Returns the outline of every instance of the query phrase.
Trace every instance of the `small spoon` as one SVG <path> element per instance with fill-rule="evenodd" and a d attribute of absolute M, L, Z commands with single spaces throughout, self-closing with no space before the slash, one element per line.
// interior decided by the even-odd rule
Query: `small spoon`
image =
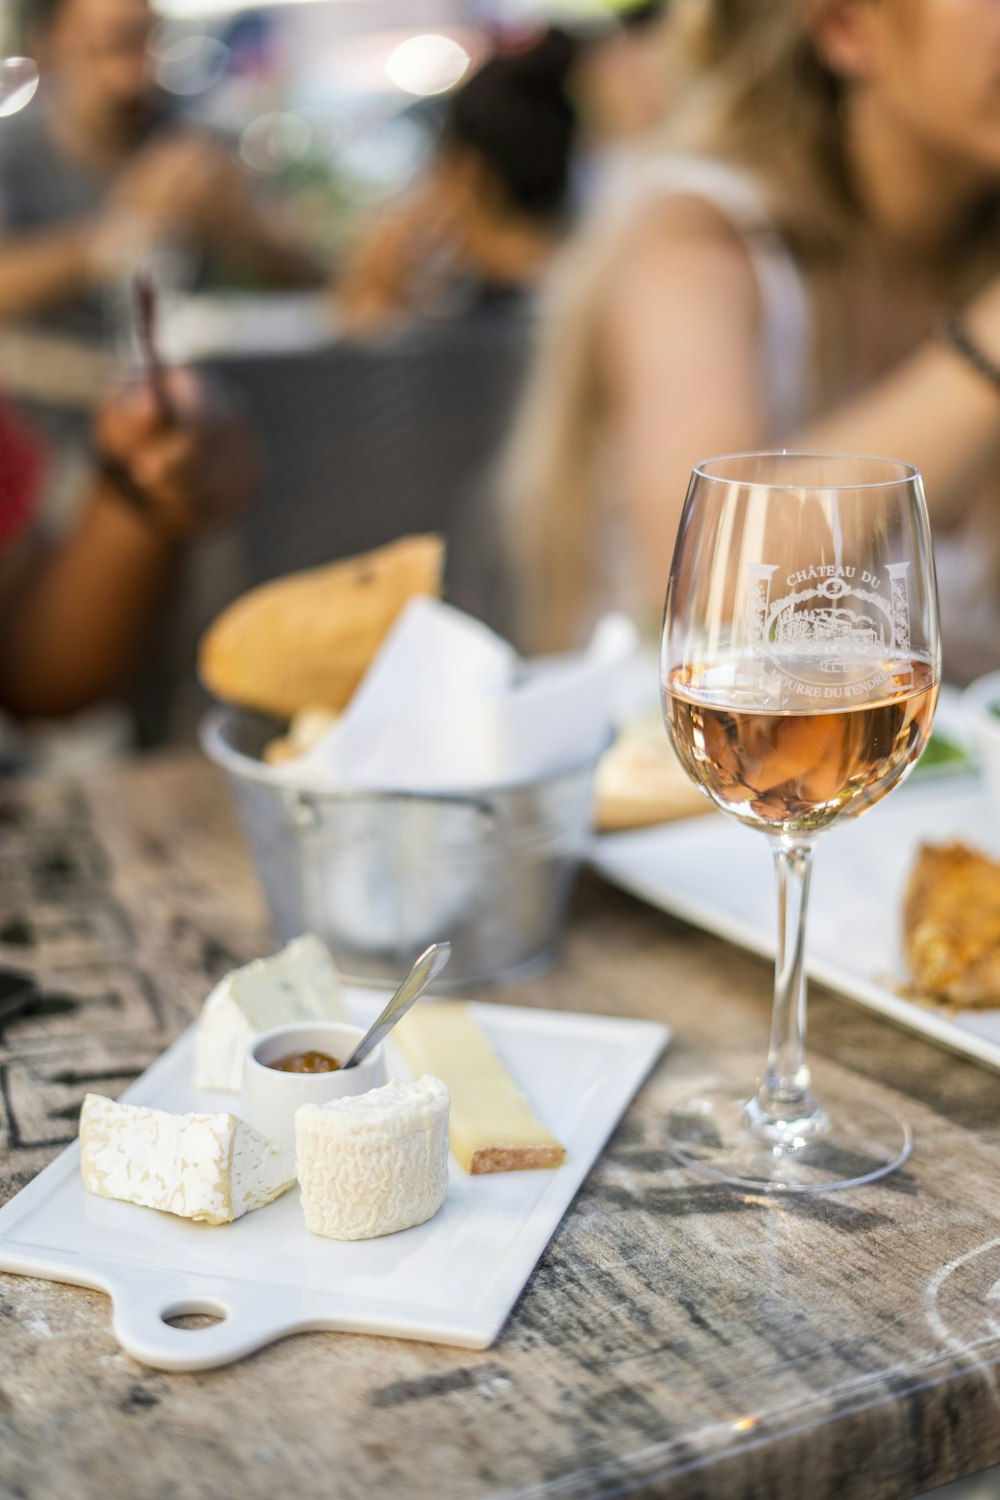
<path fill-rule="evenodd" d="M 418 958 L 407 975 L 382 1012 L 341 1067 L 345 1070 L 359 1063 L 378 1045 L 445 966 L 451 956 L 451 943 L 443 942 L 430 945 Z"/>

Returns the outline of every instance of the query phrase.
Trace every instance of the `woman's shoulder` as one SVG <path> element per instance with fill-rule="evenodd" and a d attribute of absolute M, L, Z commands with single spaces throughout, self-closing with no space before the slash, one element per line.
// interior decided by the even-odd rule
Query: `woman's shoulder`
<path fill-rule="evenodd" d="M 692 308 L 734 332 L 740 327 L 757 344 L 774 431 L 792 430 L 802 412 L 812 318 L 808 288 L 803 272 L 779 231 L 764 188 L 747 171 L 714 158 L 660 154 L 632 164 L 631 181 L 620 183 L 618 204 L 620 253 L 613 277 L 606 278 L 606 307 L 613 318 L 622 310 L 634 323 L 656 305 L 674 328 L 689 324 Z"/>
<path fill-rule="evenodd" d="M 746 173 L 712 158 L 674 155 L 637 158 L 620 171 L 617 182 L 610 184 L 596 215 L 618 242 L 617 277 L 653 278 L 689 266 L 700 280 L 724 281 L 735 290 L 741 288 L 749 295 L 759 292 L 761 253 L 775 231 L 763 193 Z"/>
<path fill-rule="evenodd" d="M 707 156 L 656 153 L 635 157 L 621 168 L 593 208 L 594 240 L 604 240 L 606 258 L 616 260 L 616 274 L 645 266 L 666 268 L 693 262 L 709 275 L 723 277 L 734 287 L 742 286 L 768 302 L 777 297 L 801 302 L 801 276 L 796 261 L 779 232 L 763 187 L 744 169 Z"/>
<path fill-rule="evenodd" d="M 596 206 L 600 217 L 643 214 L 712 232 L 721 228 L 737 234 L 775 232 L 775 220 L 765 187 L 747 169 L 711 156 L 647 151 L 633 155 L 604 186 L 603 202 Z"/>

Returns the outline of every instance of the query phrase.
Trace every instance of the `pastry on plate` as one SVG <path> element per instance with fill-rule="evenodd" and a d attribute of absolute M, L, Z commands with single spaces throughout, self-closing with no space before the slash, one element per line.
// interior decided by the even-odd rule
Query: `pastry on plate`
<path fill-rule="evenodd" d="M 915 985 L 923 995 L 960 1008 L 1000 1008 L 1000 864 L 958 841 L 943 846 L 921 845 L 906 892 L 904 915 L 905 951 Z"/>
<path fill-rule="evenodd" d="M 692 783 L 677 757 L 669 740 L 660 713 L 643 716 L 624 726 L 599 764 L 596 782 L 595 823 L 598 831 L 607 832 L 635 828 L 706 813 L 710 810 L 707 800 Z"/>

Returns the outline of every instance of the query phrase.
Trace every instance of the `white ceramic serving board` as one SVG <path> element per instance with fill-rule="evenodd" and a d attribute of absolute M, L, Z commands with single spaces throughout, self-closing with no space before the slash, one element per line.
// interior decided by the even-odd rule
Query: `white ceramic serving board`
<path fill-rule="evenodd" d="M 902 944 L 903 896 L 918 844 L 960 840 L 1000 859 L 1000 821 L 977 774 L 912 782 L 857 821 L 829 831 L 817 844 L 807 929 L 807 966 L 810 976 L 905 1027 L 1000 1070 L 1000 1010 L 952 1012 L 901 998 L 908 979 Z M 683 823 L 597 839 L 591 856 L 595 867 L 609 879 L 650 903 L 762 955 L 774 956 L 776 907 L 769 840 L 716 812 Z"/>
<path fill-rule="evenodd" d="M 429 1223 L 383 1238 L 346 1244 L 313 1236 L 304 1227 L 298 1189 L 228 1226 L 210 1226 L 85 1193 L 81 1179 L 76 1142 L 0 1211 L 0 1270 L 99 1288 L 112 1296 L 114 1333 L 126 1353 L 164 1370 L 197 1370 L 225 1364 L 291 1332 L 324 1329 L 391 1335 L 481 1349 L 492 1344 L 545 1246 L 622 1113 L 669 1040 L 668 1028 L 652 1023 L 476 1003 L 472 1010 L 541 1117 L 568 1149 L 561 1169 L 469 1177 L 451 1160 L 447 1202 Z M 121 1096 L 129 1102 L 180 1111 L 225 1109 L 238 1114 L 238 1095 L 200 1092 L 192 1086 L 193 1028 L 186 1033 Z M 352 989 L 348 995 L 355 1021 L 370 1025 L 388 997 Z M 177 1328 L 164 1319 L 197 1312 L 221 1315 L 222 1321 L 200 1329 Z M 390 1075 L 411 1076 L 391 1041 L 387 1044 Z"/>

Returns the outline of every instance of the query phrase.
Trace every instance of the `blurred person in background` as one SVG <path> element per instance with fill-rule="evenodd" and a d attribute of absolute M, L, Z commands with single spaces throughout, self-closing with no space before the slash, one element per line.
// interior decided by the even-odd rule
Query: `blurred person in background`
<path fill-rule="evenodd" d="M 41 82 L 36 97 L 25 110 L 0 125 L 0 317 L 31 321 L 83 336 L 99 337 L 104 324 L 101 287 L 122 279 L 158 247 L 167 246 L 194 260 L 199 280 L 280 286 L 317 284 L 317 270 L 285 234 L 279 221 L 256 201 L 240 163 L 223 139 L 185 121 L 154 83 L 149 45 L 155 18 L 147 0 L 24 0 L 21 13 L 21 46 L 38 61 Z"/>
<path fill-rule="evenodd" d="M 583 40 L 570 80 L 570 92 L 578 111 L 579 131 L 575 185 L 578 196 L 589 197 L 605 171 L 613 167 L 622 156 L 664 122 L 675 93 L 669 34 L 665 32 L 666 0 L 638 0 L 616 6 L 609 24 Z"/>
<path fill-rule="evenodd" d="M 257 458 L 243 420 L 217 388 L 189 370 L 173 370 L 164 376 L 169 413 L 163 412 L 162 393 L 139 381 L 112 393 L 100 404 L 95 423 L 95 443 L 100 462 L 82 500 L 78 522 L 57 542 L 45 541 L 35 521 L 45 457 L 38 440 L 12 408 L 0 405 L 0 706 L 18 719 L 57 718 L 76 713 L 125 690 L 140 669 L 155 625 L 169 597 L 184 548 L 231 520 L 248 498 L 256 479 Z M 0 751 L 9 759 L 19 740 L 0 724 Z"/>
<path fill-rule="evenodd" d="M 935 530 L 949 675 L 967 678 L 1000 660 L 1000 490 L 1000 8 L 991 0 L 694 0 L 678 13 L 688 53 L 700 66 L 672 140 L 608 196 L 555 275 L 547 335 L 511 448 L 506 481 L 506 516 L 522 591 L 522 633 L 534 646 L 565 646 L 611 601 L 626 606 L 652 633 L 658 618 L 691 465 L 712 454 L 773 447 L 882 453 L 921 466 Z"/>
<path fill-rule="evenodd" d="M 392 206 L 361 234 L 334 284 L 340 325 L 346 334 L 361 335 L 390 331 L 422 316 L 443 317 L 488 307 L 516 305 L 537 285 L 564 233 L 577 114 L 566 87 L 579 46 L 568 33 L 554 28 L 523 51 L 493 56 L 450 96 L 438 146 L 418 185 L 402 203 Z"/>

